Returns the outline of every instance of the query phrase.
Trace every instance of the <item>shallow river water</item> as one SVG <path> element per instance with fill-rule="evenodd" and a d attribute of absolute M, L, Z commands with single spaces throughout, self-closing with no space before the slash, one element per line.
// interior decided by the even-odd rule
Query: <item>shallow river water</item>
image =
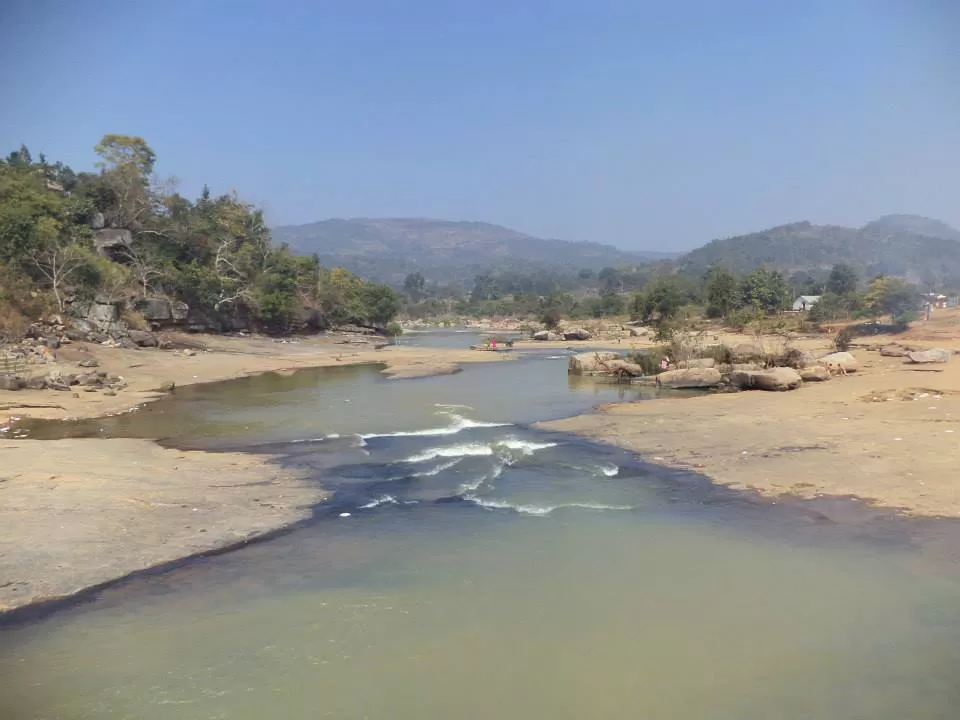
<path fill-rule="evenodd" d="M 673 720 L 927 719 L 960 717 L 960 567 L 942 552 L 933 557 L 917 542 L 911 521 L 879 517 L 863 523 L 831 523 L 799 506 L 757 503 L 713 486 L 697 475 L 666 470 L 627 453 L 527 427 L 533 421 L 580 412 L 599 402 L 640 397 L 639 391 L 568 380 L 563 354 L 538 353 L 519 361 L 472 367 L 457 375 L 406 381 L 383 381 L 374 367 L 335 368 L 189 388 L 134 414 L 62 428 L 34 427 L 31 434 L 160 436 L 176 446 L 257 450 L 309 471 L 335 494 L 306 525 L 273 540 L 122 585 L 70 610 L 0 631 L 0 718 L 258 719 L 267 718 L 661 718 Z"/>

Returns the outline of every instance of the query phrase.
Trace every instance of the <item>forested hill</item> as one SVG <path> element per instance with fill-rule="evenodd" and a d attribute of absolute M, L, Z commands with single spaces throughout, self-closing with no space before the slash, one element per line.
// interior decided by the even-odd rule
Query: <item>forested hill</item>
<path fill-rule="evenodd" d="M 596 271 L 609 266 L 632 266 L 672 255 L 657 253 L 629 252 L 605 244 L 536 238 L 495 224 L 412 218 L 361 219 L 332 219 L 305 225 L 276 227 L 273 231 L 274 238 L 303 253 L 317 253 L 322 264 L 341 266 L 373 280 L 399 285 L 408 274 L 419 272 L 433 282 L 471 287 L 477 275 L 492 271 L 534 272 L 541 271 L 572 273 L 584 268 Z"/>
<path fill-rule="evenodd" d="M 798 272 L 825 273 L 835 264 L 842 263 L 852 266 L 864 277 L 883 275 L 900 276 L 925 286 L 957 289 L 960 285 L 960 232 L 941 221 L 912 215 L 888 215 L 859 228 L 796 222 L 741 236 L 715 240 L 683 256 L 676 261 L 675 268 L 683 274 L 702 275 L 710 266 L 723 266 L 736 273 L 744 273 L 758 267 L 778 269 L 789 274 Z"/>

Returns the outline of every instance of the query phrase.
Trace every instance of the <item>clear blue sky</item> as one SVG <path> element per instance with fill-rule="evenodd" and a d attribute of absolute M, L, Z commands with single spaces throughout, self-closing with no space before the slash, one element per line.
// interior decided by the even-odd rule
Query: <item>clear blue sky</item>
<path fill-rule="evenodd" d="M 81 169 L 93 167 L 92 146 L 107 132 L 143 135 L 158 153 L 158 173 L 179 177 L 183 193 L 194 197 L 206 181 L 216 193 L 232 188 L 264 207 L 272 224 L 302 223 L 330 217 L 418 216 L 491 221 L 543 236 L 608 242 L 629 248 L 680 250 L 720 237 L 803 219 L 821 223 L 861 224 L 888 211 L 931 215 L 960 226 L 960 3 L 956 0 L 633 0 L 554 0 L 260 1 L 7 0 L 0 5 L 0 150 L 10 151 L 22 143 Z"/>

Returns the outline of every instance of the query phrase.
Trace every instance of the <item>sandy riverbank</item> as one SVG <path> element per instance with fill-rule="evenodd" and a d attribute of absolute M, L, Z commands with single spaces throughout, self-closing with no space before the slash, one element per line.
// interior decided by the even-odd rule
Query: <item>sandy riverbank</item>
<path fill-rule="evenodd" d="M 143 569 L 246 542 L 309 517 L 311 506 L 325 497 L 319 485 L 278 468 L 266 458 L 244 454 L 189 452 L 165 449 L 147 440 L 114 439 L 102 440 L 0 441 L 0 611 L 49 599 L 60 598 Z"/>
<path fill-rule="evenodd" d="M 609 405 L 587 415 L 542 424 L 544 428 L 567 432 L 634 451 L 651 461 L 702 472 L 718 483 L 735 488 L 750 489 L 771 497 L 787 494 L 807 498 L 823 495 L 852 496 L 917 515 L 960 517 L 960 357 L 942 365 L 910 365 L 862 348 L 853 350 L 862 367 L 859 372 L 823 383 L 811 383 L 789 393 L 749 392 Z M 922 327 L 903 336 L 883 339 L 909 342 L 914 346 L 960 349 L 960 326 L 924 333 Z M 828 351 L 826 339 L 820 349 Z"/>

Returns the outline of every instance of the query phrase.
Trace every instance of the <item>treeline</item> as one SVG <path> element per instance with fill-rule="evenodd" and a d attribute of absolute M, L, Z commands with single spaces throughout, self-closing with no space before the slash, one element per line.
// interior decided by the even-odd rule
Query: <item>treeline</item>
<path fill-rule="evenodd" d="M 838 264 L 821 280 L 802 272 L 787 278 L 781 272 L 759 268 L 740 276 L 720 266 L 711 267 L 701 277 L 658 271 L 657 267 L 622 270 L 607 267 L 596 274 L 586 269 L 578 274 L 579 285 L 571 291 L 572 278 L 547 275 L 525 276 L 515 273 L 478 275 L 471 295 L 440 294 L 418 272 L 407 277 L 405 284 L 406 312 L 415 317 L 454 313 L 464 315 L 507 315 L 536 318 L 550 326 L 563 318 L 610 317 L 627 315 L 647 323 L 665 323 L 682 317 L 705 316 L 741 327 L 760 317 L 778 314 L 791 308 L 796 297 L 803 295 L 821 296 L 818 303 L 812 305 L 811 320 L 822 322 L 888 315 L 901 324 L 913 319 L 923 303 L 919 289 L 902 279 L 880 276 L 866 283 L 850 265 Z"/>
<path fill-rule="evenodd" d="M 36 160 L 25 146 L 0 161 L 0 326 L 23 322 L 55 308 L 64 312 L 75 299 L 114 303 L 133 310 L 139 298 L 161 297 L 188 304 L 191 325 L 223 330 L 241 327 L 277 332 L 350 323 L 384 328 L 401 309 L 401 298 L 391 287 L 368 283 L 342 269 L 323 269 L 316 256 L 296 256 L 285 246 L 273 244 L 261 211 L 233 194 L 212 196 L 208 188 L 193 202 L 153 177 L 156 154 L 141 137 L 106 135 L 96 147 L 98 172 L 77 172 L 60 162 L 51 163 L 41 154 Z"/>

